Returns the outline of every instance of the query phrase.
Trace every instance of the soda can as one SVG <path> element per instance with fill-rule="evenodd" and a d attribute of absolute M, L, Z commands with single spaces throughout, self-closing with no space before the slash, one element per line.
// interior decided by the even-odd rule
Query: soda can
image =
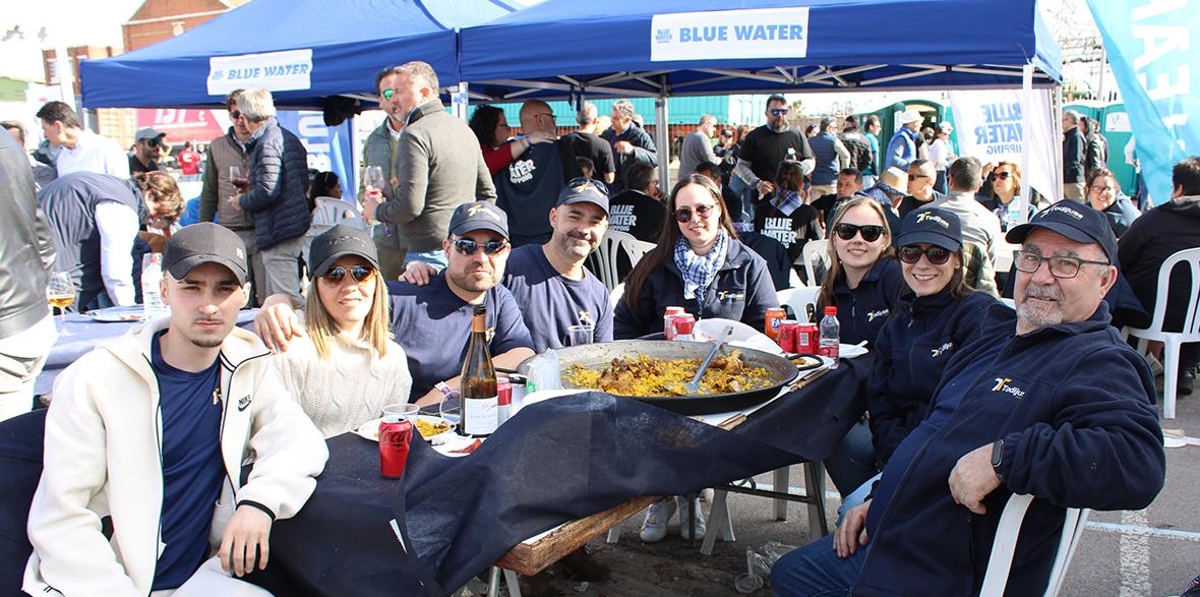
<path fill-rule="evenodd" d="M 813 355 L 817 354 L 819 345 L 819 333 L 817 324 L 799 324 L 795 352 L 802 354 L 806 354 Z"/>
<path fill-rule="evenodd" d="M 786 318 L 786 311 L 781 307 L 777 308 L 771 308 L 766 311 L 765 316 L 765 321 L 764 330 L 766 335 L 773 340 L 777 340 L 779 328 L 779 323 Z"/>
<path fill-rule="evenodd" d="M 508 377 L 497 377 L 498 407 L 497 413 L 498 421 L 498 425 L 502 424 L 510 418 L 512 411 L 513 385 Z"/>
<path fill-rule="evenodd" d="M 663 318 L 664 320 L 664 339 L 669 340 L 675 340 L 675 328 L 673 322 L 673 317 L 686 313 L 685 307 L 675 306 L 670 306 L 665 309 Z"/>
<path fill-rule="evenodd" d="M 676 315 L 673 319 L 675 333 L 673 339 L 678 340 L 692 340 L 694 336 L 695 317 L 689 313 L 685 313 L 680 315 Z"/>
<path fill-rule="evenodd" d="M 780 320 L 776 342 L 785 353 L 794 353 L 798 351 L 796 347 L 799 327 L 799 323 L 796 320 L 786 319 L 781 321 Z"/>
<path fill-rule="evenodd" d="M 408 420 L 403 419 L 394 421 L 382 420 L 379 429 L 380 473 L 384 478 L 398 478 L 403 475 L 405 468 L 413 432 L 413 424 Z"/>

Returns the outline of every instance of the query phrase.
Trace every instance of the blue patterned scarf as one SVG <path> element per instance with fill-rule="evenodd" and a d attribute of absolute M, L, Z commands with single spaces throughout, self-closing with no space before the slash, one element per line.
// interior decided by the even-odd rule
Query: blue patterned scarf
<path fill-rule="evenodd" d="M 724 262 L 728 246 L 728 235 L 724 229 L 718 229 L 717 237 L 713 247 L 703 256 L 698 255 L 693 251 L 686 237 L 682 236 L 678 239 L 675 249 L 674 261 L 682 276 L 684 288 L 684 299 L 696 299 L 701 311 L 709 288 L 715 280 L 718 269 Z"/>
<path fill-rule="evenodd" d="M 803 199 L 798 191 L 790 190 L 781 190 L 777 191 L 776 197 L 771 201 L 776 210 L 786 217 L 790 217 L 794 211 L 803 205 Z"/>

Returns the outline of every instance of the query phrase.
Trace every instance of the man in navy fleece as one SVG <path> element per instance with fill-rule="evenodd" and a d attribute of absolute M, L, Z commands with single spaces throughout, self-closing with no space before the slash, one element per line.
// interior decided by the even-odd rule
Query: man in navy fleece
<path fill-rule="evenodd" d="M 927 417 L 897 448 L 868 501 L 849 512 L 838 532 L 784 556 L 771 571 L 775 595 L 978 595 L 1003 506 L 1012 494 L 1031 494 L 1037 498 L 1026 515 L 1006 594 L 1029 595 L 1044 593 L 1066 507 L 1140 510 L 1159 493 L 1166 475 L 1161 432 L 1154 403 L 1155 387 L 1146 362 L 1123 341 L 1112 327 L 1104 296 L 1116 279 L 1116 243 L 1103 215 L 1083 205 L 1063 200 L 1007 233 L 1007 241 L 1022 244 L 1015 257 L 1017 325 L 995 325 L 985 337 L 960 349 L 944 373 Z"/>

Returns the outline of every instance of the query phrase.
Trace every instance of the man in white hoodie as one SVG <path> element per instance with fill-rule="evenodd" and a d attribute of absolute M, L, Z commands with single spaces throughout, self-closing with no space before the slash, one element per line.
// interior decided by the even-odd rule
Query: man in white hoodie
<path fill-rule="evenodd" d="M 237 578 L 268 563 L 270 529 L 275 519 L 293 517 L 308 499 L 329 455 L 321 434 L 288 395 L 267 358 L 269 353 L 254 335 L 235 327 L 237 314 L 248 298 L 245 246 L 234 232 L 210 222 L 183 228 L 168 241 L 164 256 L 163 300 L 171 307 L 171 317 L 152 321 L 82 357 L 59 376 L 46 420 L 44 471 L 30 510 L 28 532 L 34 551 L 27 566 L 23 589 L 30 594 L 180 597 L 191 595 L 268 595 L 264 591 Z M 111 516 L 111 539 L 102 532 L 102 518 Z M 243 465 L 251 465 L 247 481 L 241 482 Z"/>

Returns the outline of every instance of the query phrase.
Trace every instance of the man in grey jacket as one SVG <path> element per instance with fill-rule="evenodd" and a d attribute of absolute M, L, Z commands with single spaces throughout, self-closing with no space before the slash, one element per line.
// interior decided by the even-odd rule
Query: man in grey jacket
<path fill-rule="evenodd" d="M 55 254 L 49 228 L 38 207 L 32 172 L 23 149 L 8 132 L 0 132 L 0 220 L 3 224 L 4 234 L 0 236 L 0 421 L 31 410 L 34 383 L 58 335 L 46 301 L 46 289 Z"/>
<path fill-rule="evenodd" d="M 380 107 L 387 115 L 383 122 L 368 135 L 363 148 L 363 168 L 379 167 L 385 179 L 382 189 L 360 188 L 360 196 L 365 198 L 369 194 L 381 202 L 398 195 L 399 180 L 396 174 L 398 153 L 402 131 L 407 114 L 400 114 L 394 104 L 386 99 L 385 94 L 390 95 L 394 92 L 395 83 L 400 67 L 393 66 L 384 69 L 377 74 L 375 83 Z M 397 225 L 384 223 L 374 227 L 372 234 L 379 259 L 380 271 L 386 280 L 396 280 L 402 272 L 407 249 L 403 233 Z"/>
<path fill-rule="evenodd" d="M 364 197 L 363 214 L 369 220 L 400 225 L 408 245 L 407 261 L 420 260 L 445 268 L 447 261 L 441 242 L 448 236 L 450 218 L 457 206 L 474 200 L 495 201 L 496 192 L 476 137 L 466 124 L 446 112 L 439 98 L 437 75 L 428 63 L 413 61 L 397 67 L 392 89 L 382 89 L 383 99 L 393 103 L 393 108 L 403 115 L 405 126 L 396 155 L 396 194 L 383 203 L 372 197 Z"/>

